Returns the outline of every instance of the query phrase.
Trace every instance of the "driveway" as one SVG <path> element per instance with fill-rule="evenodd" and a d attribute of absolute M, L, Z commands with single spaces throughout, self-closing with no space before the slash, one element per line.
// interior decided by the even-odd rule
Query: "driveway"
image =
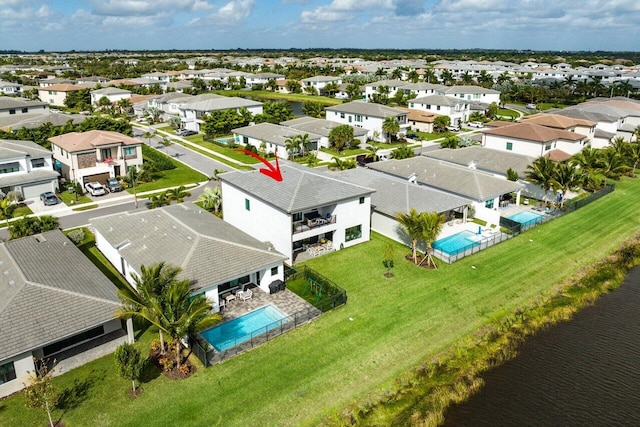
<path fill-rule="evenodd" d="M 35 215 L 50 215 L 59 210 L 66 207 L 66 206 L 58 197 L 59 203 L 56 205 L 45 206 L 38 196 L 35 198 L 25 199 L 23 203 L 27 205 Z"/>

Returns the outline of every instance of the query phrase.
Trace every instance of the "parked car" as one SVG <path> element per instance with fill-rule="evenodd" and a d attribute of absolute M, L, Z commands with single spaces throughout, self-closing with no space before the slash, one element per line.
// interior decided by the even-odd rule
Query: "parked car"
<path fill-rule="evenodd" d="M 475 128 L 483 128 L 483 123 L 478 121 L 473 121 L 466 124 L 470 127 Z"/>
<path fill-rule="evenodd" d="M 419 134 L 415 133 L 412 133 L 410 132 L 406 134 L 406 137 L 412 139 L 418 139 L 420 138 Z"/>
<path fill-rule="evenodd" d="M 460 131 L 460 127 L 456 125 L 450 125 L 449 127 L 448 125 L 446 129 L 451 132 L 456 132 Z"/>
<path fill-rule="evenodd" d="M 85 188 L 87 192 L 93 196 L 97 196 L 104 195 L 106 194 L 106 190 L 104 186 L 97 182 L 90 182 L 85 184 Z"/>
<path fill-rule="evenodd" d="M 176 133 L 179 136 L 183 136 L 183 137 L 197 134 L 197 132 L 192 130 L 182 128 L 177 130 Z"/>
<path fill-rule="evenodd" d="M 537 106 L 533 103 L 530 103 L 526 105 L 526 108 L 529 109 L 535 110 Z"/>
<path fill-rule="evenodd" d="M 59 203 L 59 200 L 56 195 L 52 192 L 47 192 L 40 194 L 40 200 L 42 201 L 45 206 L 55 205 Z"/>
<path fill-rule="evenodd" d="M 105 186 L 108 190 L 110 192 L 118 192 L 123 191 L 123 187 L 121 185 L 119 180 L 115 178 L 110 178 L 106 180 Z"/>

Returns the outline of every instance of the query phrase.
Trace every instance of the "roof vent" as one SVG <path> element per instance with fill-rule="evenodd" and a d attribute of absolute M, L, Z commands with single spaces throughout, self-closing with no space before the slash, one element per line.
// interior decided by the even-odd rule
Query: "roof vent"
<path fill-rule="evenodd" d="M 111 226 L 110 226 L 108 231 L 110 232 L 113 231 L 113 227 Z"/>
<path fill-rule="evenodd" d="M 15 284 L 15 280 L 11 280 L 7 283 L 11 286 L 14 286 Z"/>
<path fill-rule="evenodd" d="M 408 178 L 408 182 L 413 183 L 415 184 L 417 180 L 417 175 L 416 173 L 412 173 Z"/>
<path fill-rule="evenodd" d="M 5 270 L 3 274 L 5 275 L 3 276 L 8 276 L 9 275 L 9 271 L 7 270 Z"/>
<path fill-rule="evenodd" d="M 470 161 L 468 164 L 468 168 L 471 169 L 475 170 L 477 167 L 477 163 L 474 161 Z"/>

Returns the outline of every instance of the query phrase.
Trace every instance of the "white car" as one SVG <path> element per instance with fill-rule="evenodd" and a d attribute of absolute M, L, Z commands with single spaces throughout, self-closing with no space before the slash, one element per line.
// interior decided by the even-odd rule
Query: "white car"
<path fill-rule="evenodd" d="M 472 122 L 467 123 L 468 127 L 477 128 L 483 128 L 483 123 L 478 121 L 472 121 Z"/>
<path fill-rule="evenodd" d="M 85 184 L 85 188 L 87 192 L 93 196 L 97 196 L 104 195 L 106 194 L 106 190 L 104 186 L 97 182 L 90 182 Z"/>

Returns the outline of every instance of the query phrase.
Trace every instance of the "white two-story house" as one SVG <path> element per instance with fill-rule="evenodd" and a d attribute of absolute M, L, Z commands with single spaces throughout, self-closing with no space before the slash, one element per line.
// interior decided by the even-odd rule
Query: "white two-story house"
<path fill-rule="evenodd" d="M 483 130 L 482 145 L 486 147 L 498 150 L 509 151 L 520 154 L 535 157 L 550 156 L 552 152 L 557 152 L 551 157 L 557 159 L 566 159 L 580 152 L 588 142 L 588 137 L 578 133 L 555 129 L 531 123 L 516 123 L 500 127 L 493 129 Z"/>
<path fill-rule="evenodd" d="M 304 148 L 305 151 L 312 151 L 319 148 L 318 144 L 321 139 L 320 135 L 280 125 L 265 122 L 232 130 L 236 143 L 245 146 L 248 144 L 254 146 L 256 150 L 274 154 L 283 159 L 288 159 L 290 155 L 287 145 L 287 141 L 295 137 L 302 137 L 305 135 L 310 146 Z"/>
<path fill-rule="evenodd" d="M 300 82 L 303 88 L 313 87 L 320 93 L 324 93 L 324 88 L 329 84 L 341 85 L 343 80 L 339 77 L 331 76 L 314 76 L 308 78 L 302 79 Z"/>
<path fill-rule="evenodd" d="M 142 143 L 137 139 L 112 131 L 93 130 L 84 133 L 72 132 L 50 138 L 54 159 L 60 162 L 61 168 L 60 172 L 65 179 L 78 182 L 83 185 L 88 182 L 96 181 L 103 183 L 109 178 L 113 178 L 124 175 L 132 168 L 138 169 L 143 163 L 142 150 Z"/>
<path fill-rule="evenodd" d="M 469 120 L 468 119 L 470 114 L 470 104 L 464 100 L 442 95 L 429 95 L 424 97 L 412 99 L 408 101 L 409 108 L 424 111 L 441 115 L 445 115 L 450 117 L 452 125 L 458 125 Z"/>
<path fill-rule="evenodd" d="M 59 174 L 54 169 L 53 165 L 52 152 L 31 141 L 0 140 L 0 190 L 5 196 L 10 191 L 20 191 L 25 199 L 37 197 L 43 192 L 55 192 L 58 187 L 58 180 Z"/>
<path fill-rule="evenodd" d="M 132 97 L 132 92 L 128 90 L 114 87 L 107 87 L 105 88 L 97 89 L 90 92 L 91 100 L 91 105 L 97 105 L 102 98 L 105 97 L 112 103 L 115 103 L 123 99 L 128 99 Z"/>
<path fill-rule="evenodd" d="M 253 115 L 262 114 L 263 108 L 263 103 L 243 98 L 234 97 L 216 96 L 209 95 L 208 99 L 191 99 L 178 105 L 182 127 L 193 131 L 200 132 L 202 123 L 204 123 L 204 116 L 214 111 L 229 110 L 234 110 L 239 111 L 243 108 Z"/>
<path fill-rule="evenodd" d="M 335 122 L 342 124 L 349 124 L 356 127 L 368 130 L 367 138 L 380 141 L 384 140 L 385 134 L 382 128 L 385 119 L 389 117 L 396 117 L 400 126 L 400 132 L 404 132 L 409 127 L 407 110 L 404 110 L 370 102 L 354 101 L 326 108 L 326 119 Z"/>
<path fill-rule="evenodd" d="M 347 182 L 315 172 L 305 167 L 283 161 L 279 163 L 283 181 L 277 181 L 257 170 L 248 172 L 236 171 L 220 175 L 222 186 L 224 220 L 257 239 L 271 244 L 279 252 L 285 255 L 289 264 L 295 262 L 301 254 L 315 256 L 319 254 L 349 247 L 370 240 L 371 196 L 374 190 Z"/>

